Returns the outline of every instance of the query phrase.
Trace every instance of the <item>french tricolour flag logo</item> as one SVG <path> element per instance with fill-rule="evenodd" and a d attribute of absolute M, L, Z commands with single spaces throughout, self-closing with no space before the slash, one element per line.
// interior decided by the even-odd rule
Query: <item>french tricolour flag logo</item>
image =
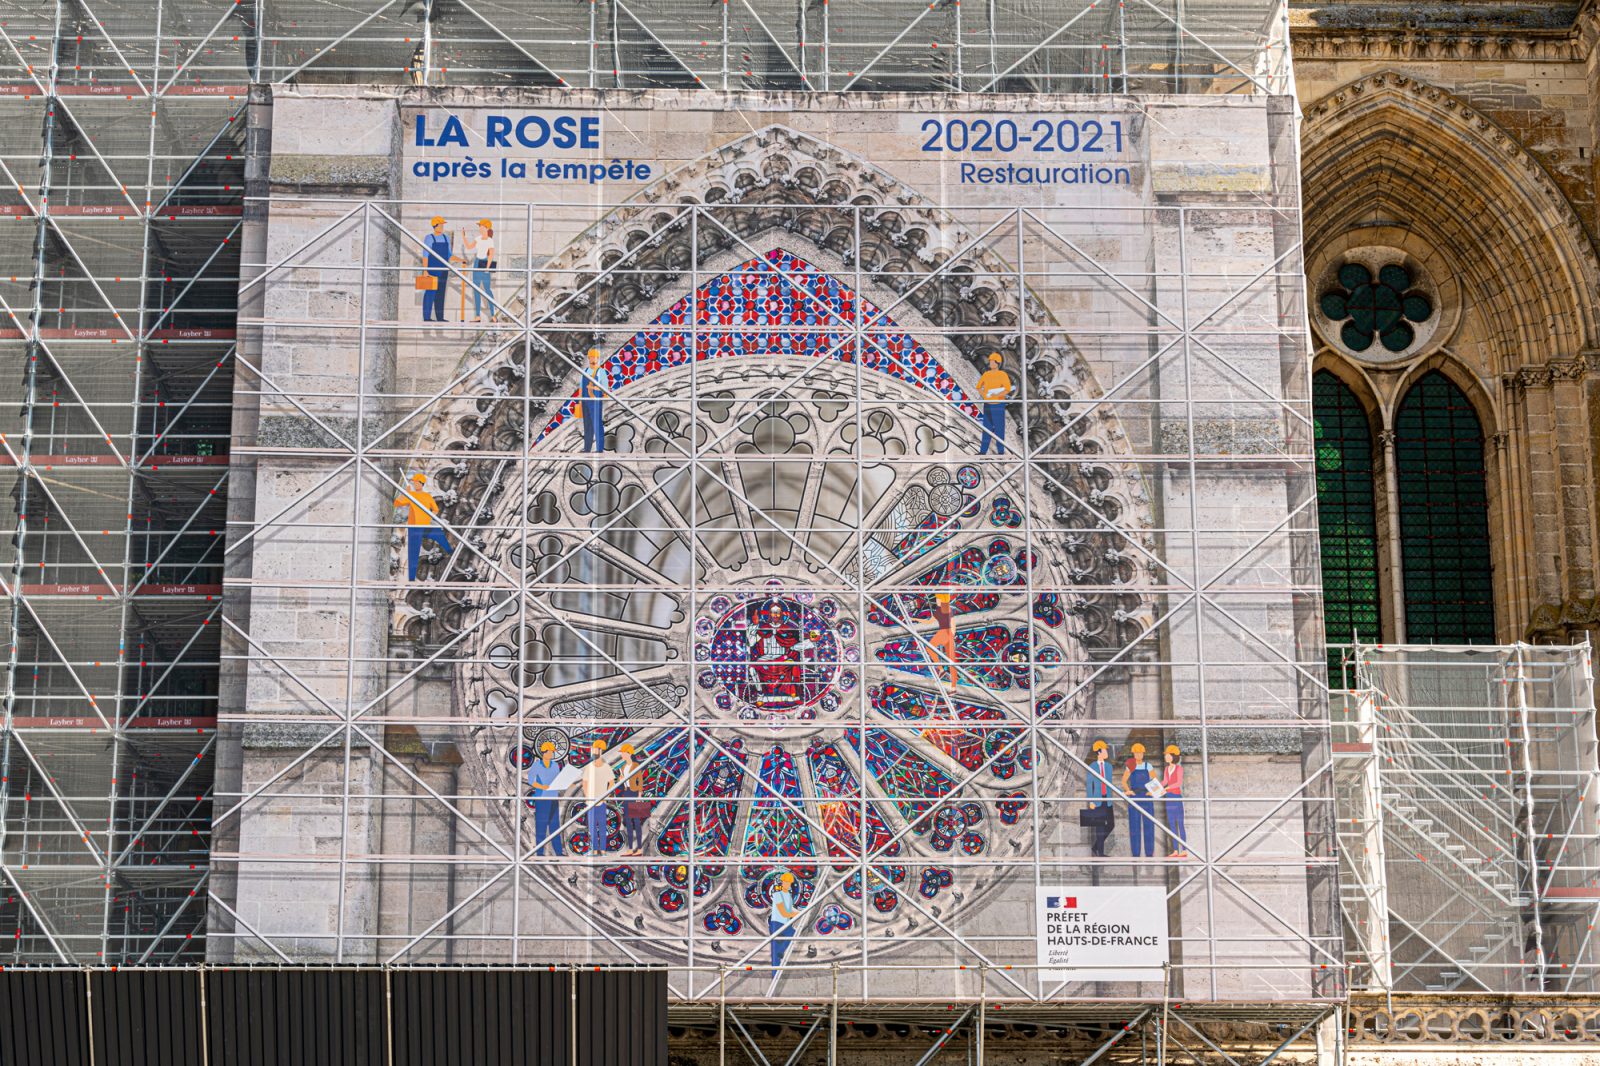
<path fill-rule="evenodd" d="M 1078 904 L 1076 897 L 1057 897 L 1052 896 L 1047 898 L 1047 904 L 1049 909 L 1069 909 L 1076 909 Z"/>

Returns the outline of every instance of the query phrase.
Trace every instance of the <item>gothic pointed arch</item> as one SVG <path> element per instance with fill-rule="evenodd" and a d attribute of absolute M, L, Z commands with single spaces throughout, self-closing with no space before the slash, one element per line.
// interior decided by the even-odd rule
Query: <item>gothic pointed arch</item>
<path fill-rule="evenodd" d="M 1467 393 L 1439 368 L 1433 368 L 1414 379 L 1401 397 L 1395 413 L 1395 448 L 1407 640 L 1414 643 L 1470 644 L 1495 642 L 1495 621 L 1484 427 Z"/>
<path fill-rule="evenodd" d="M 1425 259 L 1435 250 L 1461 283 L 1463 300 L 1482 307 L 1482 339 L 1494 360 L 1487 373 L 1508 372 L 1533 355 L 1572 354 L 1595 345 L 1600 333 L 1600 269 L 1591 235 L 1556 182 L 1510 133 L 1451 93 L 1406 74 L 1382 71 L 1347 84 L 1306 108 L 1302 184 L 1317 194 L 1306 210 L 1306 242 L 1309 273 L 1370 231 L 1413 232 L 1427 249 L 1416 253 Z"/>
<path fill-rule="evenodd" d="M 1313 404 L 1316 441 L 1317 492 L 1326 638 L 1330 646 L 1328 663 L 1330 682 L 1338 684 L 1345 645 L 1381 639 L 1381 598 L 1377 512 L 1374 479 L 1375 438 L 1367 405 L 1345 379 L 1324 367 L 1313 375 Z"/>

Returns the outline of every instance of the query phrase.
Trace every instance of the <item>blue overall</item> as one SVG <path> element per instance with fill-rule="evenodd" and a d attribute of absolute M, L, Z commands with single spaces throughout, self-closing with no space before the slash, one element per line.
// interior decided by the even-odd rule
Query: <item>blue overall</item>
<path fill-rule="evenodd" d="M 986 403 L 981 406 L 980 421 L 984 428 L 980 448 L 980 454 L 987 454 L 992 439 L 995 445 L 997 454 L 1005 455 L 1004 437 L 1005 433 L 1005 403 Z"/>
<path fill-rule="evenodd" d="M 1153 778 L 1149 765 L 1141 761 L 1135 767 L 1129 777 L 1128 788 L 1130 799 L 1130 819 L 1129 826 L 1132 855 L 1136 857 L 1146 856 L 1154 857 L 1155 801 L 1148 796 L 1147 787 Z"/>
<path fill-rule="evenodd" d="M 415 581 L 420 559 L 420 551 L 424 542 L 431 540 L 440 546 L 448 555 L 453 549 L 445 534 L 439 527 L 431 525 L 426 526 L 412 525 L 408 527 L 408 559 L 409 579 Z"/>
<path fill-rule="evenodd" d="M 1176 852 L 1186 852 L 1185 812 L 1181 791 L 1177 792 L 1168 791 L 1164 798 L 1164 806 L 1167 826 L 1172 839 L 1172 849 Z"/>
<path fill-rule="evenodd" d="M 584 431 L 584 452 L 603 452 L 605 446 L 603 418 L 603 390 L 608 390 L 611 384 L 609 371 L 603 366 L 592 371 L 584 370 L 580 390 L 580 398 Z"/>
<path fill-rule="evenodd" d="M 593 802 L 586 814 L 586 826 L 590 841 L 590 853 L 595 854 L 604 854 L 608 849 L 608 839 L 609 831 L 606 802 L 601 800 Z"/>
<path fill-rule="evenodd" d="M 449 235 L 429 233 L 423 240 L 428 253 L 425 271 L 434 277 L 437 283 L 435 289 L 423 293 L 423 317 L 425 321 L 443 322 L 446 291 L 450 272 L 449 262 L 452 252 Z"/>

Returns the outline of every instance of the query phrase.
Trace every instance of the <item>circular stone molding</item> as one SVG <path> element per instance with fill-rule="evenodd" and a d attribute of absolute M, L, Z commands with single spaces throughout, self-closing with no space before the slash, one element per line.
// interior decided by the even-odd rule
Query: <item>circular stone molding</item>
<path fill-rule="evenodd" d="M 1353 248 L 1331 259 L 1310 279 L 1311 320 L 1320 339 L 1351 358 L 1370 363 L 1390 364 L 1409 360 L 1430 348 L 1447 313 L 1437 283 L 1413 256 L 1402 249 L 1384 246 Z"/>

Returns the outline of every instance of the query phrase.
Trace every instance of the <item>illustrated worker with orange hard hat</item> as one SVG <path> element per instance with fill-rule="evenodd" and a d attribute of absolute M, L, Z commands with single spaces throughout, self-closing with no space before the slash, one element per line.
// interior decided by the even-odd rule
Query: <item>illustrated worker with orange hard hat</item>
<path fill-rule="evenodd" d="M 556 744 L 549 740 L 539 745 L 539 756 L 528 768 L 526 778 L 529 785 L 534 791 L 529 801 L 534 813 L 536 850 L 534 855 L 543 856 L 546 843 L 552 844 L 554 855 L 561 857 L 565 855 L 559 829 L 559 799 L 551 793 L 564 768 L 555 758 Z"/>
<path fill-rule="evenodd" d="M 780 968 L 794 935 L 794 923 L 800 912 L 794 897 L 795 875 L 787 870 L 778 875 L 771 892 L 771 913 L 769 917 L 769 932 L 773 938 L 771 942 L 771 964 L 775 976 Z"/>
<path fill-rule="evenodd" d="M 1089 801 L 1086 819 L 1079 819 L 1091 828 L 1092 834 L 1091 854 L 1097 857 L 1106 857 L 1105 845 L 1114 829 L 1114 810 L 1113 799 L 1115 792 L 1112 784 L 1113 766 L 1109 753 L 1109 746 L 1104 739 L 1096 739 L 1092 746 L 1093 761 L 1089 765 L 1086 793 Z"/>
<path fill-rule="evenodd" d="M 603 401 L 612 386 L 609 370 L 602 365 L 599 350 L 591 347 L 587 354 L 587 367 L 581 374 L 579 395 L 584 434 L 584 452 L 602 453 L 605 448 L 605 433 L 603 421 Z"/>
<path fill-rule="evenodd" d="M 434 496 L 422 489 L 427 479 L 425 474 L 418 472 L 411 476 L 411 486 L 394 499 L 393 507 L 408 509 L 408 580 L 416 580 L 419 563 L 420 551 L 424 541 L 432 540 L 444 549 L 446 553 L 452 552 L 453 548 L 443 531 L 434 525 L 434 517 L 439 509 Z"/>
<path fill-rule="evenodd" d="M 1163 791 L 1166 822 L 1173 842 L 1173 849 L 1168 858 L 1187 858 L 1183 793 L 1183 767 L 1181 761 L 1181 751 L 1177 744 L 1168 744 L 1164 750 L 1164 765 L 1161 783 Z"/>
<path fill-rule="evenodd" d="M 1005 455 L 1005 402 L 1013 393 L 1013 385 L 1009 376 L 1002 368 L 1003 358 L 999 352 L 992 352 L 989 356 L 989 369 L 979 377 L 978 388 L 981 399 L 981 421 L 983 429 L 979 455 L 987 454 L 992 442 L 998 455 Z"/>
<path fill-rule="evenodd" d="M 935 601 L 932 612 L 937 628 L 928 641 L 933 676 L 938 674 L 938 659 L 931 654 L 937 650 L 948 667 L 949 684 L 954 685 L 958 682 L 956 639 L 950 593 L 938 592 L 934 596 Z"/>
<path fill-rule="evenodd" d="M 424 238 L 423 243 L 427 253 L 424 271 L 434 279 L 434 287 L 424 290 L 422 311 L 424 321 L 443 322 L 446 291 L 451 269 L 450 264 L 453 260 L 451 239 L 444 229 L 445 219 L 441 216 L 433 216 L 430 220 L 431 232 Z"/>
<path fill-rule="evenodd" d="M 1133 857 L 1155 857 L 1155 796 L 1160 794 L 1161 785 L 1145 758 L 1145 746 L 1141 743 L 1133 743 L 1129 749 L 1131 757 L 1122 777 L 1122 790 L 1129 798 L 1130 807 L 1129 824 L 1131 849 Z"/>

